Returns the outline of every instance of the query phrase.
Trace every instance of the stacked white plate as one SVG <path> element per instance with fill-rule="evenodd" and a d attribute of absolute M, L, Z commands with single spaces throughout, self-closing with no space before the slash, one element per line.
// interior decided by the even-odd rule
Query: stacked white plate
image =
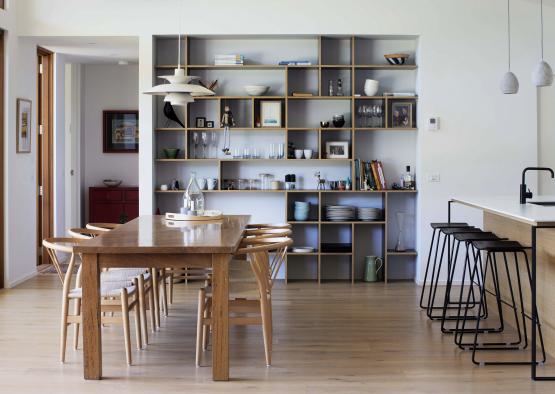
<path fill-rule="evenodd" d="M 334 221 L 349 221 L 355 219 L 355 207 L 351 206 L 335 205 L 325 206 L 326 212 L 326 216 L 327 220 Z"/>
<path fill-rule="evenodd" d="M 378 208 L 366 207 L 360 207 L 358 208 L 357 209 L 357 217 L 359 220 L 366 221 L 376 221 L 381 219 L 382 215 L 382 210 Z"/>

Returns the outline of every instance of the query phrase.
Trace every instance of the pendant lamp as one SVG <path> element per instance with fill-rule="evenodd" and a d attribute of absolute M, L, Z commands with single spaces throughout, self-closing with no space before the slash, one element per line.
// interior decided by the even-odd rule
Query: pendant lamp
<path fill-rule="evenodd" d="M 541 38 L 541 59 L 536 65 L 533 70 L 532 75 L 532 81 L 536 87 L 540 87 L 551 86 L 553 82 L 553 73 L 552 69 L 548 63 L 544 59 L 544 50 L 543 46 L 544 42 L 543 19 L 543 0 L 540 0 L 540 16 Z"/>
<path fill-rule="evenodd" d="M 511 40 L 510 17 L 510 0 L 507 0 L 507 17 L 508 47 L 508 70 L 503 76 L 500 83 L 500 89 L 503 94 L 516 94 L 519 89 L 519 83 L 517 78 L 515 74 L 511 70 Z"/>

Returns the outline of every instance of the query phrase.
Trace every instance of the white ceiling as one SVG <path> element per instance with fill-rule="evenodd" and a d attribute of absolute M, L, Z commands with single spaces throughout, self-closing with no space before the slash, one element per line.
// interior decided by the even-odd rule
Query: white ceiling
<path fill-rule="evenodd" d="M 118 37 L 42 37 L 38 38 L 38 45 L 56 53 L 68 55 L 68 62 L 90 64 L 115 64 L 122 60 L 127 61 L 132 64 L 138 62 L 139 53 L 139 42 L 138 37 L 126 37 L 120 36 Z"/>

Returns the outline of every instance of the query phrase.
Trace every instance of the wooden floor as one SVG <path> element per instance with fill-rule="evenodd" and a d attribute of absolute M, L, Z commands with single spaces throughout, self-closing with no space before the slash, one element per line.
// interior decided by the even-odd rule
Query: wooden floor
<path fill-rule="evenodd" d="M 14 289 L 0 291 L 0 391 L 4 393 L 100 393 L 174 393 L 342 393 L 554 393 L 555 382 L 530 382 L 528 367 L 475 367 L 470 361 L 470 355 L 454 348 L 451 337 L 440 335 L 437 323 L 430 323 L 417 306 L 419 289 L 412 283 L 374 284 L 327 283 L 320 285 L 309 283 L 278 285 L 274 292 L 274 323 L 275 331 L 272 368 L 265 367 L 260 327 L 231 328 L 231 382 L 211 382 L 210 367 L 194 368 L 196 295 L 195 286 L 176 285 L 176 300 L 160 331 L 151 337 L 151 343 L 147 350 L 133 352 L 135 366 L 126 367 L 120 326 L 104 328 L 104 374 L 107 378 L 101 381 L 84 381 L 82 377 L 82 353 L 69 347 L 66 365 L 58 363 L 59 319 L 61 288 L 55 275 L 41 275 Z M 207 352 L 205 365 L 211 361 Z"/>

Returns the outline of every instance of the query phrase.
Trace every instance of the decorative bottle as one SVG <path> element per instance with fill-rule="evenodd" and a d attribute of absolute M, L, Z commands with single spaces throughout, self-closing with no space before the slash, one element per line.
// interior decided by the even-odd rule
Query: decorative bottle
<path fill-rule="evenodd" d="M 339 78 L 337 82 L 337 92 L 336 94 L 337 96 L 341 96 L 345 95 L 343 93 L 342 80 Z"/>
<path fill-rule="evenodd" d="M 329 96 L 334 96 L 333 80 L 329 80 L 328 88 Z"/>
<path fill-rule="evenodd" d="M 187 214 L 195 216 L 202 216 L 204 213 L 204 197 L 196 179 L 196 173 L 192 171 L 190 180 L 183 198 L 184 200 L 184 207 Z"/>
<path fill-rule="evenodd" d="M 406 166 L 406 172 L 402 175 L 401 180 L 401 184 L 403 189 L 411 189 L 409 190 L 415 189 L 415 184 L 414 177 L 411 173 L 410 166 Z"/>

